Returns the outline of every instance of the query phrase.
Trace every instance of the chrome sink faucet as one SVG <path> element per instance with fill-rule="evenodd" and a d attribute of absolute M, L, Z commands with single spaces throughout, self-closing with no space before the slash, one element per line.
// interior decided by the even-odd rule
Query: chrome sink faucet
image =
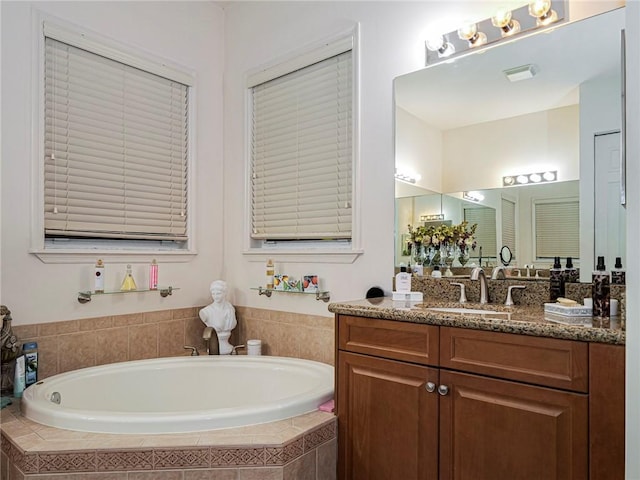
<path fill-rule="evenodd" d="M 203 339 L 205 340 L 207 352 L 208 355 L 220 355 L 219 346 L 219 341 L 218 336 L 216 330 L 212 327 L 205 327 L 203 334 Z"/>
<path fill-rule="evenodd" d="M 480 283 L 480 299 L 479 303 L 484 304 L 489 303 L 488 288 L 488 284 L 486 276 L 484 270 L 480 267 L 476 267 L 471 270 L 470 276 L 470 280 L 474 281 L 478 280 Z"/>

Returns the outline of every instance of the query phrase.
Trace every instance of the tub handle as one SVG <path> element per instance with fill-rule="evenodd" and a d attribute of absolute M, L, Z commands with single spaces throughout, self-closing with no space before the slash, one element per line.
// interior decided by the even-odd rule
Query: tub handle
<path fill-rule="evenodd" d="M 54 403 L 59 405 L 61 402 L 61 395 L 60 393 L 56 391 L 57 392 L 53 392 L 50 397 L 50 401 Z"/>
<path fill-rule="evenodd" d="M 199 356 L 199 353 L 196 347 L 192 346 L 191 346 L 186 345 L 182 347 L 185 349 L 190 349 L 192 350 L 190 355 L 193 356 Z"/>

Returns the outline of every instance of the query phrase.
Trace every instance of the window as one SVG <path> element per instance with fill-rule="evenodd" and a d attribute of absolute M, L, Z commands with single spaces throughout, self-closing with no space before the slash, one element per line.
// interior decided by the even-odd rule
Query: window
<path fill-rule="evenodd" d="M 250 195 L 251 237 L 254 241 L 273 243 L 299 241 L 303 244 L 310 241 L 350 241 L 352 237 L 353 173 L 353 83 L 352 38 L 326 44 L 321 52 L 313 52 L 304 56 L 295 67 L 283 70 L 281 65 L 271 70 L 264 71 L 250 79 L 251 103 L 250 167 L 251 173 Z"/>
<path fill-rule="evenodd" d="M 183 248 L 188 238 L 187 220 L 188 204 L 187 172 L 189 153 L 189 77 L 173 73 L 171 68 L 153 64 L 105 46 L 78 33 L 45 23 L 44 30 L 44 231 L 48 243 L 57 238 L 89 239 L 102 245 L 124 240 L 155 247 L 161 242 Z"/>
<path fill-rule="evenodd" d="M 470 253 L 473 258 L 497 258 L 496 214 L 495 209 L 488 207 L 476 207 L 472 208 L 464 208 L 464 219 L 469 222 L 469 225 L 478 224 L 475 236 L 476 237 L 477 247 L 475 251 Z M 482 247 L 482 252 L 479 251 Z"/>
<path fill-rule="evenodd" d="M 536 259 L 550 259 L 556 256 L 579 258 L 579 201 L 575 199 L 559 199 L 550 201 L 534 201 L 534 215 L 535 255 Z M 562 224 L 562 228 L 557 227 Z"/>

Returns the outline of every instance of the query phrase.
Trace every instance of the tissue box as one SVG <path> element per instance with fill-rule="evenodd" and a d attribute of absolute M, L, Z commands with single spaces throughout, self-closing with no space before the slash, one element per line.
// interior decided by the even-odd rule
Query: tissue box
<path fill-rule="evenodd" d="M 392 301 L 423 301 L 423 292 L 395 292 L 395 290 L 392 294 Z"/>
<path fill-rule="evenodd" d="M 592 308 L 582 305 L 568 306 L 557 303 L 544 303 L 544 309 L 545 313 L 549 313 L 557 315 L 575 317 L 592 317 Z"/>
<path fill-rule="evenodd" d="M 555 313 L 545 312 L 545 320 L 553 322 L 567 325 L 588 326 L 592 326 L 592 316 L 577 316 L 563 315 Z"/>

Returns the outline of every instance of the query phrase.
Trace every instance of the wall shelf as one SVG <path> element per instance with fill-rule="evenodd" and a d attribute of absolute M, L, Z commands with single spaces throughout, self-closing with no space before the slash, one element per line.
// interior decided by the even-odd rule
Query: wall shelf
<path fill-rule="evenodd" d="M 315 295 L 316 300 L 321 300 L 327 303 L 330 299 L 330 291 L 314 291 L 310 292 L 306 291 L 290 290 L 281 290 L 269 289 L 262 287 L 253 287 L 250 289 L 258 291 L 259 295 L 264 295 L 271 298 L 272 293 L 283 293 L 294 294 L 311 295 Z"/>
<path fill-rule="evenodd" d="M 99 292 L 91 291 L 84 291 L 78 292 L 78 296 L 77 298 L 78 302 L 82 304 L 90 302 L 93 296 L 109 295 L 116 294 L 131 294 L 149 292 L 158 292 L 162 298 L 172 295 L 172 291 L 180 289 L 173 287 L 169 286 L 167 287 L 159 287 L 156 289 L 140 289 L 125 291 L 118 290 L 110 291 Z"/>

